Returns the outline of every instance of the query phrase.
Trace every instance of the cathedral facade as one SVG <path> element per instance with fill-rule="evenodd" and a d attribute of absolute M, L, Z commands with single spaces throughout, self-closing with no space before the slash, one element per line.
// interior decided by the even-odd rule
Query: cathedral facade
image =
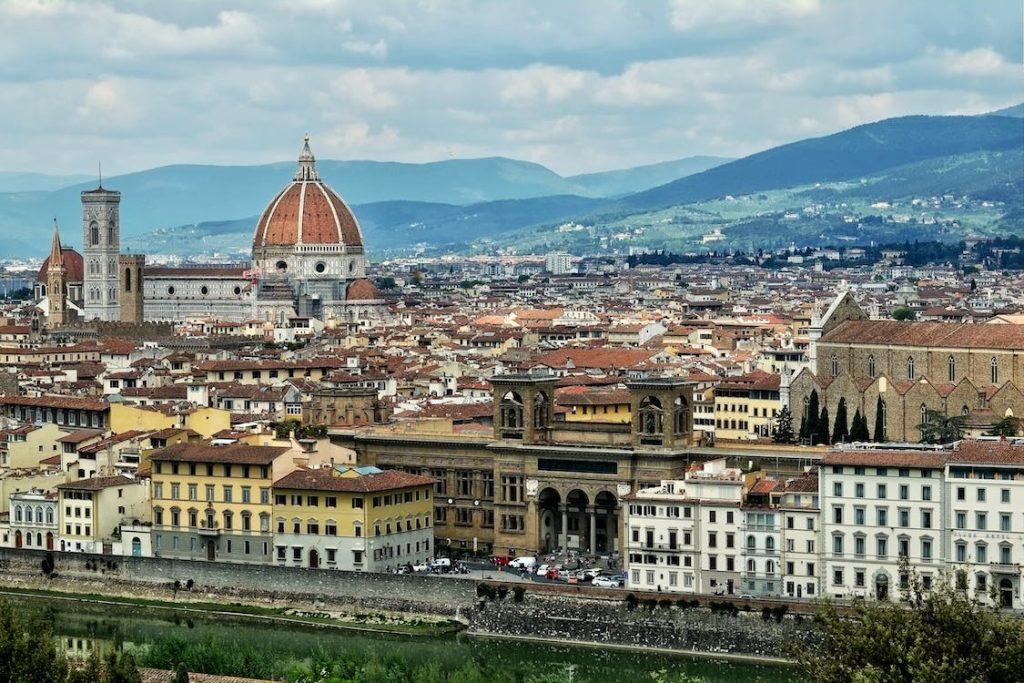
<path fill-rule="evenodd" d="M 68 299 L 73 293 L 82 296 L 80 319 L 123 322 L 158 321 L 174 322 L 196 317 L 228 321 L 281 320 L 297 316 L 354 322 L 376 311 L 383 303 L 377 289 L 366 277 L 366 260 L 361 230 L 353 213 L 341 197 L 320 179 L 307 135 L 292 180 L 266 205 L 255 227 L 250 267 L 166 267 L 147 265 L 143 256 L 120 255 L 119 192 L 100 187 L 81 193 L 84 254 L 80 256 L 72 250 L 57 251 L 65 271 L 63 278 L 50 277 L 49 258 L 40 271 L 35 292 L 42 311 L 48 315 L 51 309 L 42 298 L 54 285 L 82 275 L 80 289 L 68 289 Z M 67 316 L 60 316 L 60 324 L 67 324 Z"/>

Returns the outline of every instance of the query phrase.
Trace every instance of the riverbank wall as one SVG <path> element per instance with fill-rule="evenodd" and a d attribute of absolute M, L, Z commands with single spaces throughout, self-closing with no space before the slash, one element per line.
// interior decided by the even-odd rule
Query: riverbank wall
<path fill-rule="evenodd" d="M 153 600 L 188 606 L 189 602 L 220 603 L 228 610 L 233 603 L 326 613 L 378 612 L 412 618 L 423 616 L 457 618 L 475 635 L 645 648 L 774 659 L 786 658 L 785 643 L 813 638 L 812 619 L 777 605 L 767 613 L 757 604 L 734 605 L 721 601 L 711 603 L 678 597 L 637 595 L 605 590 L 580 591 L 574 588 L 549 585 L 478 582 L 466 578 L 364 573 L 271 566 L 256 566 L 158 558 L 122 557 L 0 548 L 0 588 L 52 591 L 70 595 L 90 595 Z"/>
<path fill-rule="evenodd" d="M 238 603 L 293 607 L 297 609 L 354 609 L 455 617 L 457 612 L 473 604 L 476 589 L 473 581 L 423 576 L 335 571 L 261 565 L 246 565 L 144 557 L 127 557 L 0 548 L 0 581 L 4 586 L 128 597 Z"/>

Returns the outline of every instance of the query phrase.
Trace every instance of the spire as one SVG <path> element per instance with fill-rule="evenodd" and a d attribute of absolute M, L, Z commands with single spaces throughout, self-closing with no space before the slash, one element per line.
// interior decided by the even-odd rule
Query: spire
<path fill-rule="evenodd" d="M 309 134 L 304 135 L 304 144 L 298 159 L 299 166 L 294 176 L 294 181 L 314 180 L 312 181 L 320 180 L 315 167 L 315 158 L 309 146 Z"/>
<path fill-rule="evenodd" d="M 57 222 L 57 218 L 54 218 L 54 229 L 49 259 L 48 270 L 61 269 L 64 267 L 62 254 L 62 250 Z"/>

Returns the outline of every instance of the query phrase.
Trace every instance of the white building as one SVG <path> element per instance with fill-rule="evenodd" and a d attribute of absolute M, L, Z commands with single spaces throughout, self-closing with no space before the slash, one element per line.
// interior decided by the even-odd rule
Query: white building
<path fill-rule="evenodd" d="M 740 469 L 726 467 L 724 458 L 694 465 L 686 474 L 684 480 L 665 480 L 660 486 L 640 490 L 628 497 L 624 524 L 628 532 L 626 565 L 627 585 L 632 589 L 676 592 L 733 594 L 738 586 L 739 549 L 737 545 L 744 478 Z"/>
<path fill-rule="evenodd" d="M 545 257 L 545 270 L 554 275 L 562 275 L 574 272 L 572 265 L 572 258 L 570 254 L 563 252 L 548 253 Z"/>
<path fill-rule="evenodd" d="M 781 491 L 779 509 L 782 531 L 783 592 L 787 597 L 802 598 L 816 598 L 820 592 L 820 569 L 819 554 L 821 547 L 819 539 L 820 527 L 819 485 L 817 469 L 794 479 L 788 480 Z"/>
<path fill-rule="evenodd" d="M 838 598 L 867 597 L 882 600 L 898 600 L 908 578 L 900 573 L 900 558 L 906 558 L 919 574 L 924 587 L 928 589 L 938 577 L 944 555 L 943 482 L 946 454 L 928 450 L 853 450 L 828 453 L 823 459 L 820 474 L 822 509 L 822 550 L 826 584 L 823 589 L 830 596 Z"/>
<path fill-rule="evenodd" d="M 951 455 L 945 469 L 946 478 L 944 495 L 949 511 L 945 528 L 949 530 L 945 547 L 949 549 L 949 565 L 956 587 L 985 602 L 991 602 L 993 597 L 1001 607 L 1024 608 L 1021 592 L 1024 567 L 1024 446 L 997 442 L 963 442 Z"/>
<path fill-rule="evenodd" d="M 9 531 L 12 544 L 15 548 L 54 549 L 57 532 L 57 496 L 55 492 L 34 488 L 30 490 L 11 494 L 9 502 Z"/>

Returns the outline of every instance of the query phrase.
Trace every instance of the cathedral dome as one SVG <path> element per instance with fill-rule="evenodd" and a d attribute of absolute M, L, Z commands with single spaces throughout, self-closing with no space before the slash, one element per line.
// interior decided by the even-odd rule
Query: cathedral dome
<path fill-rule="evenodd" d="M 65 275 L 67 282 L 78 283 L 82 282 L 84 278 L 84 263 L 83 256 L 71 247 L 61 247 L 62 261 L 66 271 Z M 37 274 L 36 281 L 40 283 L 46 283 L 50 260 L 50 256 L 47 256 Z"/>
<path fill-rule="evenodd" d="M 346 292 L 346 301 L 375 301 L 383 298 L 376 286 L 369 280 L 365 278 L 360 278 L 351 282 L 348 286 Z"/>
<path fill-rule="evenodd" d="M 315 167 L 315 160 L 309 146 L 309 139 L 307 135 L 299 159 L 299 167 L 292 181 L 276 195 L 263 212 L 257 224 L 253 241 L 253 247 L 313 245 L 338 245 L 346 247 L 363 247 L 363 242 L 359 225 L 349 207 L 337 193 L 321 181 Z"/>

